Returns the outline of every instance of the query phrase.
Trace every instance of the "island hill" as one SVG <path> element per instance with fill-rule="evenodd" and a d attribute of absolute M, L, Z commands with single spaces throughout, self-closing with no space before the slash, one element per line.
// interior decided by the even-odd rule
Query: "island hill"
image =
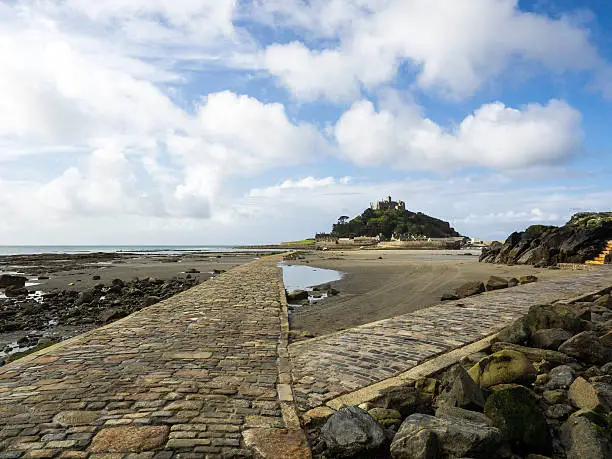
<path fill-rule="evenodd" d="M 414 212 L 407 210 L 404 201 L 394 201 L 390 196 L 385 200 L 373 203 L 359 215 L 352 219 L 347 216 L 341 216 L 334 225 L 331 233 L 323 233 L 317 234 L 314 242 L 318 247 L 339 248 L 375 246 L 383 248 L 459 248 L 462 242 L 466 239 L 453 229 L 448 222 L 430 216 L 420 212 Z"/>

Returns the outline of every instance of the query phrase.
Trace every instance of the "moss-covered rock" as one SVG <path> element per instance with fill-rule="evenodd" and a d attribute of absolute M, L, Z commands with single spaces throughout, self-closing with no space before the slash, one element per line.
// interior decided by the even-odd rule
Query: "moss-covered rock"
<path fill-rule="evenodd" d="M 484 413 L 492 421 L 494 425 L 502 431 L 510 443 L 514 452 L 521 454 L 532 452 L 547 454 L 552 453 L 552 442 L 545 416 L 539 408 L 532 392 L 525 387 L 514 385 L 492 391 L 485 404 Z"/>
<path fill-rule="evenodd" d="M 369 409 L 368 413 L 380 424 L 385 427 L 393 427 L 398 428 L 402 421 L 402 417 L 399 411 L 390 409 L 380 408 L 375 408 Z"/>
<path fill-rule="evenodd" d="M 470 376 L 480 387 L 485 388 L 500 384 L 512 383 L 529 384 L 534 382 L 537 374 L 537 370 L 526 356 L 520 352 L 509 350 L 502 350 L 484 358 L 470 369 L 468 373 Z"/>

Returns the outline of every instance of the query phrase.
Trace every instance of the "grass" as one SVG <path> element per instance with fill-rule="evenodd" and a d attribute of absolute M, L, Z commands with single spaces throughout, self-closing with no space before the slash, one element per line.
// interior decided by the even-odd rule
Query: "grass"
<path fill-rule="evenodd" d="M 306 239 L 295 241 L 282 242 L 281 244 L 284 245 L 304 245 L 316 243 L 314 238 L 311 239 Z"/>

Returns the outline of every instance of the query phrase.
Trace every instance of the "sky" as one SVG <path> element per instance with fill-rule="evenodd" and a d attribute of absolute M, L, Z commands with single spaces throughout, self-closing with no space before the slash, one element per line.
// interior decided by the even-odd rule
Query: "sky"
<path fill-rule="evenodd" d="M 389 195 L 405 201 L 407 208 L 447 220 L 463 235 L 502 240 L 510 233 L 533 224 L 561 225 L 576 211 L 609 211 L 612 200 L 612 158 L 609 134 L 612 121 L 612 13 L 606 0 L 537 0 L 0 0 L 0 245 L 53 244 L 253 244 L 299 239 L 329 230 L 340 215 L 356 216 L 372 202 Z"/>

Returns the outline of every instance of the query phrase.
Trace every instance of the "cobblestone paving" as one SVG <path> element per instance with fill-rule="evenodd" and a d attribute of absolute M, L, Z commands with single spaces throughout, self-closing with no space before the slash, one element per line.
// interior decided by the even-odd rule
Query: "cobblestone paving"
<path fill-rule="evenodd" d="M 0 458 L 34 457 L 103 458 L 241 457 L 250 455 L 243 442 L 241 432 L 249 428 L 285 427 L 277 392 L 282 315 L 280 270 L 273 263 L 261 261 L 239 267 L 197 287 L 112 324 L 45 351 L 35 357 L 16 362 L 0 369 Z"/>
<path fill-rule="evenodd" d="M 289 350 L 293 366 L 294 395 L 301 411 L 306 411 L 342 394 L 354 391 L 406 371 L 427 359 L 485 337 L 499 330 L 527 312 L 530 306 L 569 298 L 612 286 L 612 270 L 607 267 L 555 280 L 543 281 L 445 303 L 415 312 L 361 326 L 334 334 L 290 345 Z"/>

